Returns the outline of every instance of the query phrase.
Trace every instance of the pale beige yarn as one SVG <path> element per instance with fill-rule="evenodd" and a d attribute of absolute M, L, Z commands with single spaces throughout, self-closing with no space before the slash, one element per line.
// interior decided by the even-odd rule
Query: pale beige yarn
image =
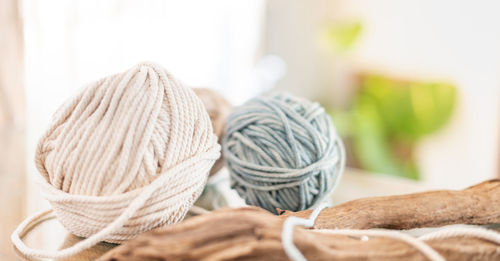
<path fill-rule="evenodd" d="M 214 134 L 209 117 L 203 105 L 191 89 L 182 85 L 158 65 L 142 63 L 123 73 L 107 77 L 89 85 L 57 111 L 49 128 L 40 140 L 36 154 L 36 165 L 41 174 L 40 182 L 43 195 L 51 204 L 58 220 L 73 234 L 88 238 L 69 248 L 54 252 L 28 248 L 20 239 L 29 225 L 47 213 L 25 220 L 12 235 L 13 242 L 21 253 L 29 257 L 61 258 L 73 255 L 102 241 L 117 243 L 134 237 L 139 233 L 182 220 L 203 189 L 210 169 L 220 154 L 220 147 Z"/>

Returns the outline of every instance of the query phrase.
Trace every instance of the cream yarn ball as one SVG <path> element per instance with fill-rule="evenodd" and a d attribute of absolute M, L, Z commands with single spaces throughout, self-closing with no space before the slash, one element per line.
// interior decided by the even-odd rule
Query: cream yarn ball
<path fill-rule="evenodd" d="M 58 219 L 66 229 L 77 236 L 91 237 L 70 248 L 55 253 L 30 249 L 24 245 L 16 244 L 27 256 L 44 257 L 62 257 L 76 253 L 100 241 L 117 243 L 134 237 L 141 232 L 181 221 L 202 191 L 211 168 L 220 155 L 220 147 L 214 134 L 209 116 L 200 100 L 191 89 L 184 86 L 158 65 L 143 62 L 125 72 L 104 78 L 87 86 L 77 95 L 68 101 L 56 112 L 48 129 L 40 140 L 36 153 L 36 165 L 41 174 L 42 193 L 50 203 Z"/>

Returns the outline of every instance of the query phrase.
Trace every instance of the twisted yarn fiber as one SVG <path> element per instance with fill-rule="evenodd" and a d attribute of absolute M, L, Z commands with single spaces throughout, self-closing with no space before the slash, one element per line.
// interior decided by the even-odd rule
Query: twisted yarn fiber
<path fill-rule="evenodd" d="M 252 99 L 236 109 L 228 118 L 223 145 L 226 163 L 230 171 L 231 185 L 248 204 L 259 206 L 277 214 L 276 208 L 295 211 L 307 209 L 312 207 L 333 190 L 338 181 L 344 166 L 344 148 L 329 117 L 318 103 L 314 103 L 288 95 L 280 94 L 269 97 L 260 97 Z"/>
<path fill-rule="evenodd" d="M 69 256 L 100 241 L 116 243 L 133 238 L 139 233 L 182 220 L 201 192 L 205 184 L 211 167 L 220 154 L 220 147 L 213 132 L 209 117 L 201 102 L 192 90 L 182 85 L 162 68 L 153 64 L 144 63 L 138 65 L 123 73 L 107 77 L 89 85 L 57 111 L 49 128 L 40 140 L 36 154 L 36 165 L 41 174 L 42 193 L 52 206 L 58 219 L 69 231 L 78 236 L 91 238 L 77 246 L 55 254 L 26 249 L 31 256 Z"/>

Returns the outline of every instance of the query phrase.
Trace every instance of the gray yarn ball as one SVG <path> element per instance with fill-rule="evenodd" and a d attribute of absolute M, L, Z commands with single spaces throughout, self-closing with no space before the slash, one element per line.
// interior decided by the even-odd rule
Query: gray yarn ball
<path fill-rule="evenodd" d="M 230 171 L 231 185 L 248 204 L 258 206 L 277 214 L 277 209 L 297 211 L 312 208 L 334 189 L 344 168 L 345 162 L 345 156 L 343 144 L 338 136 L 330 118 L 319 104 L 284 94 L 280 94 L 269 97 L 260 97 L 254 98 L 233 110 L 226 123 L 226 131 L 223 142 L 225 161 Z"/>

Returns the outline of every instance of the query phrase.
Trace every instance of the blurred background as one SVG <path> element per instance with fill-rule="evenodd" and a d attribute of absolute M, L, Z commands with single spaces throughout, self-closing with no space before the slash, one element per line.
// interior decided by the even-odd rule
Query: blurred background
<path fill-rule="evenodd" d="M 356 195 L 391 194 L 439 188 L 460 189 L 487 179 L 499 177 L 500 63 L 500 1 L 408 0 L 215 0 L 209 1 L 179 0 L 123 1 L 73 0 L 0 0 L 0 147 L 0 201 L 4 210 L 0 212 L 0 259 L 12 258 L 10 242 L 7 236 L 27 214 L 44 207 L 37 190 L 30 177 L 37 174 L 33 161 L 35 147 L 52 114 L 63 101 L 85 84 L 109 74 L 123 71 L 141 61 L 158 62 L 187 85 L 212 88 L 225 96 L 234 106 L 240 104 L 250 97 L 271 92 L 284 91 L 320 102 L 331 116 L 347 147 L 349 172 L 353 173 L 348 184 L 340 187 L 340 193 L 372 190 L 377 192 Z"/>

